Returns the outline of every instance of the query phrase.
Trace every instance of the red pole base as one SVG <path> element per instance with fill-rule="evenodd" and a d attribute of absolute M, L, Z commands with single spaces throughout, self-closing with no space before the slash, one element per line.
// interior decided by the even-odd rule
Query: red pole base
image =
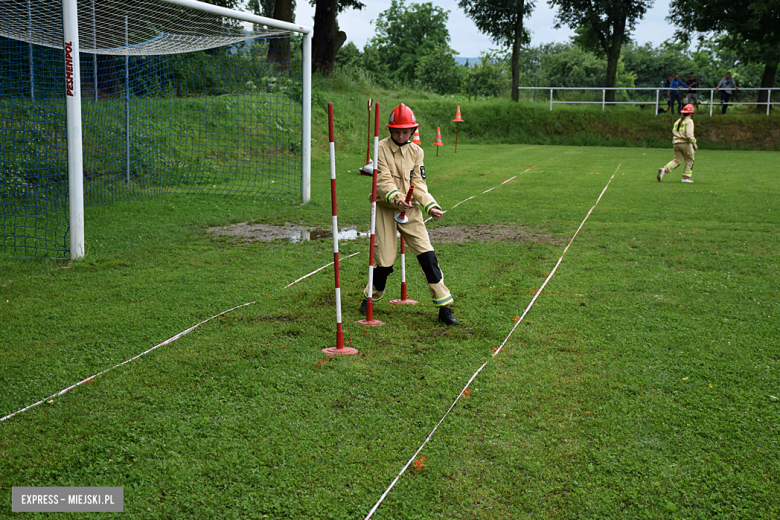
<path fill-rule="evenodd" d="M 413 305 L 414 304 L 418 304 L 419 302 L 413 300 L 405 299 L 398 299 L 394 300 L 390 300 L 389 303 L 393 305 L 398 305 L 409 304 Z"/>
<path fill-rule="evenodd" d="M 357 349 L 350 347 L 328 347 L 321 350 L 328 355 L 354 355 L 360 353 Z"/>
<path fill-rule="evenodd" d="M 369 320 L 368 319 L 364 319 L 362 320 L 357 321 L 354 323 L 370 326 L 377 326 L 384 325 L 384 322 L 377 320 L 373 319 Z"/>
<path fill-rule="evenodd" d="M 366 319 L 361 320 L 354 322 L 359 324 L 371 326 L 377 326 L 384 325 L 384 322 L 377 320 L 373 319 L 373 301 L 369 298 L 367 302 L 366 315 Z"/>
<path fill-rule="evenodd" d="M 407 298 L 407 286 L 405 281 L 401 283 L 401 299 L 392 300 L 388 303 L 395 305 L 412 304 L 417 304 L 418 302 Z M 402 237 L 402 259 L 404 255 L 404 243 Z"/>

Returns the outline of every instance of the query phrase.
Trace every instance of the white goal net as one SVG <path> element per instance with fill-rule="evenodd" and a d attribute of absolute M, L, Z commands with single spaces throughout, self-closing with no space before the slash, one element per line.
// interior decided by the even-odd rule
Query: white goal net
<path fill-rule="evenodd" d="M 310 29 L 190 0 L 0 0 L 0 213 L 3 235 L 0 249 L 19 256 L 82 257 L 84 249 L 84 207 L 164 192 L 193 192 L 309 199 L 310 103 Z"/>

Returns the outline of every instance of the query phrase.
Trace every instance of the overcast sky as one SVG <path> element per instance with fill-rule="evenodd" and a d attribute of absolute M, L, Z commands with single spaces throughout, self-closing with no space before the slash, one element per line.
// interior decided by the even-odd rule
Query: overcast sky
<path fill-rule="evenodd" d="M 451 39 L 450 45 L 462 57 L 478 57 L 482 51 L 498 48 L 486 35 L 480 33 L 473 22 L 458 8 L 457 0 L 431 0 L 432 4 L 450 12 L 448 26 Z M 340 28 L 347 33 L 347 42 L 351 41 L 361 50 L 373 34 L 376 19 L 380 13 L 388 9 L 391 4 L 391 0 L 363 0 L 367 7 L 362 10 L 349 9 L 338 16 Z M 652 42 L 655 46 L 672 37 L 675 29 L 664 20 L 669 10 L 669 0 L 656 0 L 655 5 L 638 24 L 633 38 L 641 44 Z M 567 29 L 554 30 L 554 11 L 545 0 L 537 0 L 532 16 L 526 23 L 532 34 L 532 46 L 546 43 L 567 41 L 573 33 Z M 313 25 L 314 8 L 310 6 L 307 0 L 297 0 L 296 23 L 309 26 Z M 407 1 L 407 5 L 414 3 L 424 3 Z"/>

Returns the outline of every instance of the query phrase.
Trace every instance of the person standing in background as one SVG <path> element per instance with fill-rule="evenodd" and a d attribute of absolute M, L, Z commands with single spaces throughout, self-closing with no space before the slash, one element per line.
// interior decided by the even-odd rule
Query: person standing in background
<path fill-rule="evenodd" d="M 725 77 L 721 79 L 717 86 L 716 85 L 716 90 L 720 90 L 720 94 L 722 107 L 722 114 L 725 115 L 727 111 L 728 103 L 730 99 L 732 91 L 732 88 L 739 90 L 739 87 L 737 86 L 735 81 L 732 77 L 730 72 L 726 72 Z"/>
<path fill-rule="evenodd" d="M 663 83 L 663 88 L 666 88 L 665 95 L 667 99 L 667 112 L 671 112 L 671 105 L 670 90 L 668 90 L 669 87 L 673 79 L 673 75 L 669 75 L 668 79 Z"/>
<path fill-rule="evenodd" d="M 677 113 L 680 114 L 683 107 L 682 98 L 681 88 L 687 86 L 679 78 L 679 74 L 675 74 L 673 79 L 670 83 L 670 105 L 673 112 L 675 101 L 677 104 Z"/>

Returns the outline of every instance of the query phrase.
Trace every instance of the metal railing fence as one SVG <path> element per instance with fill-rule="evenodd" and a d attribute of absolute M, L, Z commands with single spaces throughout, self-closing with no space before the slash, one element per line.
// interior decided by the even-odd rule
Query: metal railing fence
<path fill-rule="evenodd" d="M 601 104 L 604 112 L 606 105 L 618 105 L 622 104 L 637 105 L 655 105 L 655 115 L 658 115 L 662 97 L 666 105 L 666 92 L 670 89 L 666 87 L 572 87 L 551 87 L 518 87 L 519 90 L 535 90 L 549 91 L 550 96 L 549 101 L 551 111 L 554 104 Z M 606 90 L 633 92 L 640 91 L 655 91 L 655 100 L 606 101 Z M 555 100 L 555 91 L 602 91 L 602 101 L 560 100 Z M 766 105 L 766 115 L 769 116 L 772 104 L 771 95 L 773 90 L 779 90 L 776 88 L 740 88 L 731 92 L 732 97 L 735 92 L 752 92 L 767 91 L 767 100 L 762 102 L 738 101 L 731 99 L 726 103 L 727 106 L 742 105 Z M 700 100 L 705 92 L 709 92 L 709 99 L 707 103 L 709 107 L 709 116 L 712 116 L 712 111 L 715 104 L 715 92 L 722 92 L 713 88 L 697 88 L 697 105 L 706 104 Z M 680 89 L 680 95 L 684 100 L 687 96 L 687 91 Z M 780 102 L 774 102 L 774 106 L 780 104 Z"/>

